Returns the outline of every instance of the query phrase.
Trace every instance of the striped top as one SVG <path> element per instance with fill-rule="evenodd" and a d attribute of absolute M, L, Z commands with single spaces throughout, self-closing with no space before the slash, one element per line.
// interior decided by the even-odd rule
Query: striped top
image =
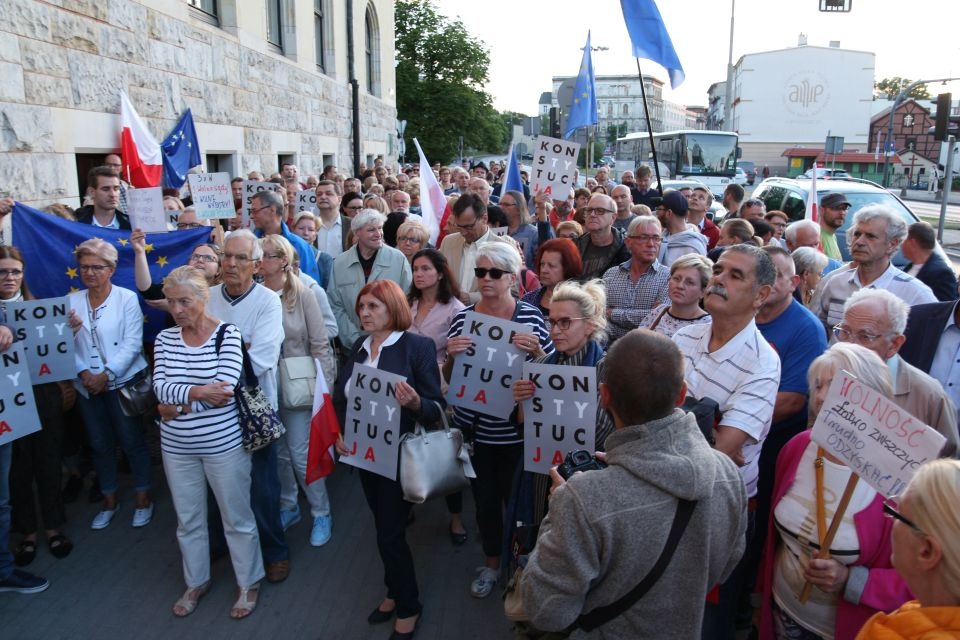
<path fill-rule="evenodd" d="M 242 372 L 241 332 L 233 325 L 227 325 L 218 356 L 216 349 L 216 337 L 219 330 L 219 325 L 203 345 L 196 347 L 187 346 L 182 339 L 181 327 L 173 327 L 158 333 L 155 344 L 155 362 L 153 376 L 154 389 L 160 404 L 189 405 L 189 412 L 172 420 L 160 420 L 161 446 L 163 452 L 178 455 L 215 455 L 224 453 L 241 446 L 242 441 L 236 406 L 232 401 L 221 407 L 216 407 L 200 401 L 188 401 L 190 388 L 218 381 L 228 381 L 235 386 Z"/>
<path fill-rule="evenodd" d="M 459 407 L 454 407 L 454 423 L 460 429 L 475 430 L 475 440 L 479 443 L 501 445 L 523 443 L 522 431 L 516 426 L 505 420 Z M 541 313 L 537 308 L 525 302 L 518 301 L 511 321 L 528 325 L 531 332 L 537 336 L 541 347 L 547 356 L 552 354 L 555 349 Z M 466 312 L 475 311 L 475 305 L 469 305 L 455 316 L 448 332 L 448 339 L 459 336 L 462 332 Z M 533 361 L 532 355 L 526 354 L 526 361 Z"/>

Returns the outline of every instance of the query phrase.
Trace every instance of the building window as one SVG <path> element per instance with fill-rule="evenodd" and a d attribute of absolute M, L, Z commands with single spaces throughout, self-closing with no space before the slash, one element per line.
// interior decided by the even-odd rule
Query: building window
<path fill-rule="evenodd" d="M 608 103 L 607 107 L 607 116 L 612 118 L 613 114 L 613 108 L 614 108 L 612 103 Z"/>
<path fill-rule="evenodd" d="M 915 119 L 912 114 L 909 113 L 903 116 L 903 127 L 911 127 L 914 125 Z"/>
<path fill-rule="evenodd" d="M 371 2 L 367 7 L 365 19 L 365 45 L 367 84 L 367 91 L 372 95 L 380 97 L 380 60 L 379 29 L 376 14 Z"/>
<path fill-rule="evenodd" d="M 323 0 L 314 0 L 314 16 L 315 38 L 315 56 L 316 64 L 322 72 L 325 68 L 324 46 L 325 44 L 324 31 L 324 19 Z"/>
<path fill-rule="evenodd" d="M 282 0 L 267 0 L 266 4 L 267 12 L 267 41 L 276 46 L 282 48 L 283 44 L 281 25 Z"/>
<path fill-rule="evenodd" d="M 627 116 L 628 114 L 629 116 L 629 105 L 625 103 L 623 106 L 623 115 Z"/>
<path fill-rule="evenodd" d="M 206 14 L 215 18 L 218 17 L 219 12 L 217 4 L 217 0 L 188 0 L 188 3 L 193 7 Z"/>

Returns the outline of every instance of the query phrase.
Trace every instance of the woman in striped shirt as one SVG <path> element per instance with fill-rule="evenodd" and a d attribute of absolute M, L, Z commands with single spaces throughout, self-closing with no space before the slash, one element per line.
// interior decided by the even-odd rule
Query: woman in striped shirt
<path fill-rule="evenodd" d="M 182 555 L 187 590 L 173 607 L 173 613 L 180 617 L 190 615 L 210 586 L 210 562 L 206 512 L 206 484 L 212 488 L 224 522 L 224 528 L 239 588 L 239 597 L 229 613 L 234 618 L 245 618 L 256 606 L 260 579 L 264 576 L 258 533 L 250 502 L 251 456 L 243 447 L 234 394 L 242 368 L 241 336 L 236 326 L 223 324 L 205 312 L 209 291 L 203 272 L 189 265 L 174 269 L 165 279 L 163 289 L 171 315 L 178 326 L 161 331 L 155 342 L 154 390 L 157 396 L 164 467 L 178 519 L 177 536 Z"/>

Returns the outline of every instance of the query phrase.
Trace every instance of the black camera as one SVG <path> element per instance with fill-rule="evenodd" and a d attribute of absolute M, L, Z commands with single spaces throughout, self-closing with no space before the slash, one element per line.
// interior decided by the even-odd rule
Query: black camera
<path fill-rule="evenodd" d="M 557 466 L 557 470 L 559 474 L 564 480 L 568 480 L 575 473 L 579 471 L 598 470 L 606 468 L 608 465 L 598 459 L 592 454 L 585 450 L 576 450 L 567 454 L 563 463 Z"/>

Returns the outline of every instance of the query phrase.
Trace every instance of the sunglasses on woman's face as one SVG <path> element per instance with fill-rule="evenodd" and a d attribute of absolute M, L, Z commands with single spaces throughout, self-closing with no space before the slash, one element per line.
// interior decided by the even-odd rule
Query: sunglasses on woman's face
<path fill-rule="evenodd" d="M 474 267 L 475 278 L 482 279 L 489 275 L 491 279 L 498 280 L 504 275 L 509 272 L 495 268 L 486 269 L 488 268 Z"/>

